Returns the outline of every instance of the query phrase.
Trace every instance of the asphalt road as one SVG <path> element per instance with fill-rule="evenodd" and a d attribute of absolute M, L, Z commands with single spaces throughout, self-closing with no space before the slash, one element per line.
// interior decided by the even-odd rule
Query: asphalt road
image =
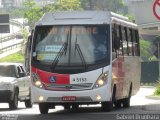
<path fill-rule="evenodd" d="M 47 115 L 41 115 L 39 112 L 38 105 L 34 105 L 33 108 L 27 109 L 25 107 L 24 103 L 19 103 L 19 109 L 12 111 L 11 112 L 8 108 L 8 104 L 0 104 L 0 119 L 5 120 L 108 120 L 129 119 L 134 120 L 134 119 L 138 120 L 139 117 L 139 119 L 143 119 L 145 118 L 147 120 L 149 117 L 149 120 L 151 119 L 151 117 L 156 119 L 160 119 L 160 100 L 155 100 L 146 98 L 145 96 L 151 95 L 153 93 L 154 89 L 152 88 L 141 88 L 137 95 L 133 96 L 131 99 L 131 107 L 129 108 L 125 108 L 115 109 L 111 112 L 103 112 L 100 107 L 100 105 L 92 106 L 82 106 L 77 110 L 64 110 L 63 107 L 59 106 L 56 106 L 56 109 L 51 109 Z"/>

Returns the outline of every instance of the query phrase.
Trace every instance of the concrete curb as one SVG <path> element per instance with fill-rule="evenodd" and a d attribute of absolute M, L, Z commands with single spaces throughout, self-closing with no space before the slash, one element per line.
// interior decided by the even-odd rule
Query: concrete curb
<path fill-rule="evenodd" d="M 154 84 L 153 86 L 145 86 L 141 85 L 140 88 L 155 88 Z"/>
<path fill-rule="evenodd" d="M 142 107 L 143 110 L 150 111 L 160 111 L 160 102 L 156 102 L 158 103 L 146 105 Z"/>
<path fill-rule="evenodd" d="M 160 100 L 160 96 L 156 96 L 150 95 L 151 96 L 147 96 L 144 98 L 156 100 Z"/>

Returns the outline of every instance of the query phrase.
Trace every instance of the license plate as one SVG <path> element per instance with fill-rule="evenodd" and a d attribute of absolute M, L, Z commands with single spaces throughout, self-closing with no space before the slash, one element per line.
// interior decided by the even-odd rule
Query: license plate
<path fill-rule="evenodd" d="M 62 101 L 75 101 L 76 99 L 76 97 L 74 96 L 63 96 L 62 99 Z"/>

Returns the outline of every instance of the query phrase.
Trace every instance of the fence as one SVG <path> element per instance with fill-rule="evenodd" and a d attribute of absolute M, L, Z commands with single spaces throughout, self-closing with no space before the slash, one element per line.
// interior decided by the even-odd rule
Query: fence
<path fill-rule="evenodd" d="M 11 45 L 4 47 L 0 49 L 0 53 L 6 52 L 13 49 L 20 47 L 23 45 L 23 40 L 22 42 Z"/>
<path fill-rule="evenodd" d="M 152 85 L 156 84 L 159 77 L 159 76 L 158 61 L 153 61 L 149 62 L 142 62 L 141 65 L 141 83 L 147 85 Z"/>
<path fill-rule="evenodd" d="M 24 41 L 20 41 L 20 42 L 12 44 L 13 45 L 8 45 L 4 47 L 1 47 L 0 50 L 0 54 L 1 54 L 10 50 L 17 49 L 15 48 L 22 47 Z M 2 44 L 5 42 L 12 40 L 16 38 L 16 34 L 20 32 L 19 30 L 18 32 L 16 32 L 10 35 L 0 38 L 1 45 Z M 19 22 L 14 20 L 10 20 L 10 23 L 17 26 L 21 28 L 23 28 L 23 24 Z"/>
<path fill-rule="evenodd" d="M 3 42 L 16 38 L 16 34 L 20 32 L 20 31 L 14 33 L 13 34 L 0 38 L 0 41 Z M 17 26 L 21 28 L 23 28 L 23 24 L 19 22 L 14 20 L 10 20 L 10 23 Z"/>
<path fill-rule="evenodd" d="M 24 26 L 23 24 L 15 20 L 10 20 L 10 23 L 15 25 L 21 28 L 25 27 Z"/>

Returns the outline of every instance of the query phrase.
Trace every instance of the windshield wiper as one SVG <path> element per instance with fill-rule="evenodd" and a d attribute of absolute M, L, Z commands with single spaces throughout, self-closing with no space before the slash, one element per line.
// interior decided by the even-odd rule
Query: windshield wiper
<path fill-rule="evenodd" d="M 77 42 L 77 36 L 76 36 L 75 49 L 75 53 L 76 55 L 76 50 L 77 50 L 81 60 L 84 66 L 85 72 L 87 68 L 86 62 L 84 58 L 83 54 L 79 45 Z"/>
<path fill-rule="evenodd" d="M 53 61 L 51 65 L 51 70 L 54 71 L 56 67 L 57 63 L 58 65 L 59 59 L 59 57 L 60 59 L 65 52 L 65 56 L 66 55 L 68 46 L 69 34 L 68 32 L 67 37 L 67 42 L 65 42 L 62 46 L 60 50 Z"/>

